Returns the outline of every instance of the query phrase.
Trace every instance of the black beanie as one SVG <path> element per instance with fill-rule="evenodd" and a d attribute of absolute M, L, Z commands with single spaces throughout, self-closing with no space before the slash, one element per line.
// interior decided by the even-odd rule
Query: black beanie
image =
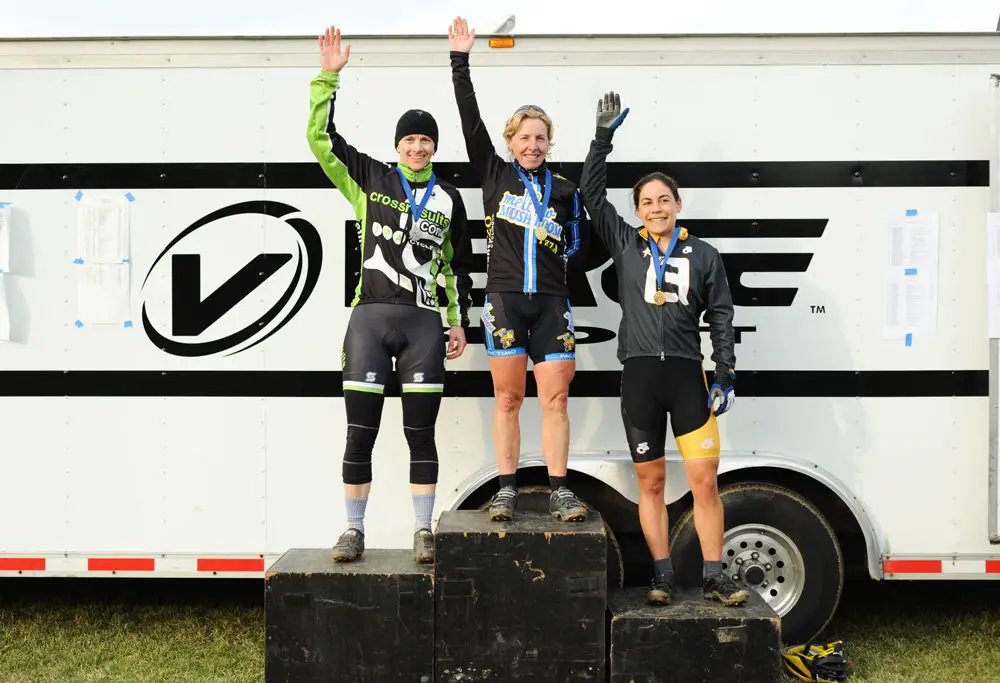
<path fill-rule="evenodd" d="M 414 134 L 420 134 L 428 136 L 433 140 L 436 151 L 438 144 L 438 129 L 436 121 L 430 113 L 422 110 L 413 109 L 406 112 L 401 116 L 396 126 L 394 147 L 398 147 L 400 140 L 404 137 Z"/>

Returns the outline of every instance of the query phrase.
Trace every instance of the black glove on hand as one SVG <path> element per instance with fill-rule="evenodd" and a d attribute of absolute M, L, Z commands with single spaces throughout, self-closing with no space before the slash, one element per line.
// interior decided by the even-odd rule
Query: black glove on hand
<path fill-rule="evenodd" d="M 713 411 L 716 416 L 720 416 L 731 408 L 735 401 L 735 392 L 734 388 L 735 380 L 735 371 L 722 367 L 717 367 L 715 373 L 714 382 L 709 391 L 708 408 Z"/>
<path fill-rule="evenodd" d="M 620 96 L 612 91 L 604 95 L 603 100 L 598 101 L 596 118 L 597 128 L 597 137 L 610 141 L 614 132 L 621 124 L 629 112 L 628 107 L 622 112 L 621 107 Z"/>

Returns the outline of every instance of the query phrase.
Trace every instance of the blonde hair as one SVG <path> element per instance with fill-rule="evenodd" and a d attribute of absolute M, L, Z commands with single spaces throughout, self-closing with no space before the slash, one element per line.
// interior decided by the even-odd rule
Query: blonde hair
<path fill-rule="evenodd" d="M 537 119 L 542 121 L 546 126 L 550 147 L 552 146 L 553 129 L 554 127 L 552 121 L 544 111 L 539 108 L 529 105 L 518 108 L 511 116 L 508 120 L 503 131 L 503 137 L 508 144 L 526 119 Z"/>

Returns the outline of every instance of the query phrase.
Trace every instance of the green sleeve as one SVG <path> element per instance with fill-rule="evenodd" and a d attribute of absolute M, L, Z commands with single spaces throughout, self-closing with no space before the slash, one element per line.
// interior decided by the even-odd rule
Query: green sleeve
<path fill-rule="evenodd" d="M 307 132 L 309 146 L 324 172 L 334 185 L 354 207 L 356 218 L 364 224 L 366 208 L 366 188 L 375 174 L 386 170 L 386 165 L 371 158 L 352 147 L 337 130 L 334 121 L 334 108 L 339 82 L 339 74 L 323 71 L 312 79 L 310 86 L 310 111 Z"/>

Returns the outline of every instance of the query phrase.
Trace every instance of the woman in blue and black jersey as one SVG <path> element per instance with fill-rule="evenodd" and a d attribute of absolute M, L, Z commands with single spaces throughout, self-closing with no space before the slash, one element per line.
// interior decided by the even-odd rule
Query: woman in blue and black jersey
<path fill-rule="evenodd" d="M 353 207 L 361 229 L 362 264 L 342 354 L 344 400 L 347 414 L 347 442 L 343 465 L 348 527 L 332 549 L 335 561 L 351 561 L 360 558 L 364 550 L 364 517 L 372 475 L 371 457 L 382 414 L 383 389 L 394 367 L 401 386 L 404 431 L 410 450 L 410 478 L 415 514 L 414 553 L 418 562 L 429 563 L 435 558 L 431 522 L 438 472 L 435 427 L 445 380 L 445 360 L 459 357 L 465 349 L 471 286 L 469 241 L 466 232 L 466 210 L 457 188 L 436 176 L 430 162 L 439 142 L 436 120 L 425 110 L 409 110 L 399 118 L 394 140 L 399 162 L 389 164 L 373 159 L 347 143 L 334 124 L 334 107 L 341 71 L 349 59 L 350 45 L 341 46 L 340 31 L 331 26 L 319 39 L 321 71 L 311 82 L 307 140 L 322 169 Z M 445 305 L 449 335 L 446 349 L 439 306 Z M 439 277 L 443 279 L 446 302 L 439 301 Z"/>
<path fill-rule="evenodd" d="M 575 373 L 575 334 L 567 281 L 567 260 L 580 249 L 582 204 L 576 185 L 551 171 L 546 162 L 553 134 L 552 121 L 540 106 L 530 104 L 519 107 L 509 118 L 502 133 L 513 161 L 506 161 L 498 156 L 480 114 L 470 75 L 469 56 L 476 36 L 463 18 L 456 18 L 449 28 L 449 45 L 454 89 L 469 158 L 482 186 L 486 226 L 488 265 L 482 327 L 494 385 L 493 434 L 501 485 L 491 502 L 489 514 L 494 521 L 512 520 L 517 498 L 515 475 L 520 453 L 519 413 L 525 390 L 527 359 L 531 357 L 543 415 L 542 444 L 552 490 L 548 509 L 554 516 L 569 521 L 586 519 L 587 511 L 566 484 L 570 424 L 567 413 L 568 387 Z"/>

